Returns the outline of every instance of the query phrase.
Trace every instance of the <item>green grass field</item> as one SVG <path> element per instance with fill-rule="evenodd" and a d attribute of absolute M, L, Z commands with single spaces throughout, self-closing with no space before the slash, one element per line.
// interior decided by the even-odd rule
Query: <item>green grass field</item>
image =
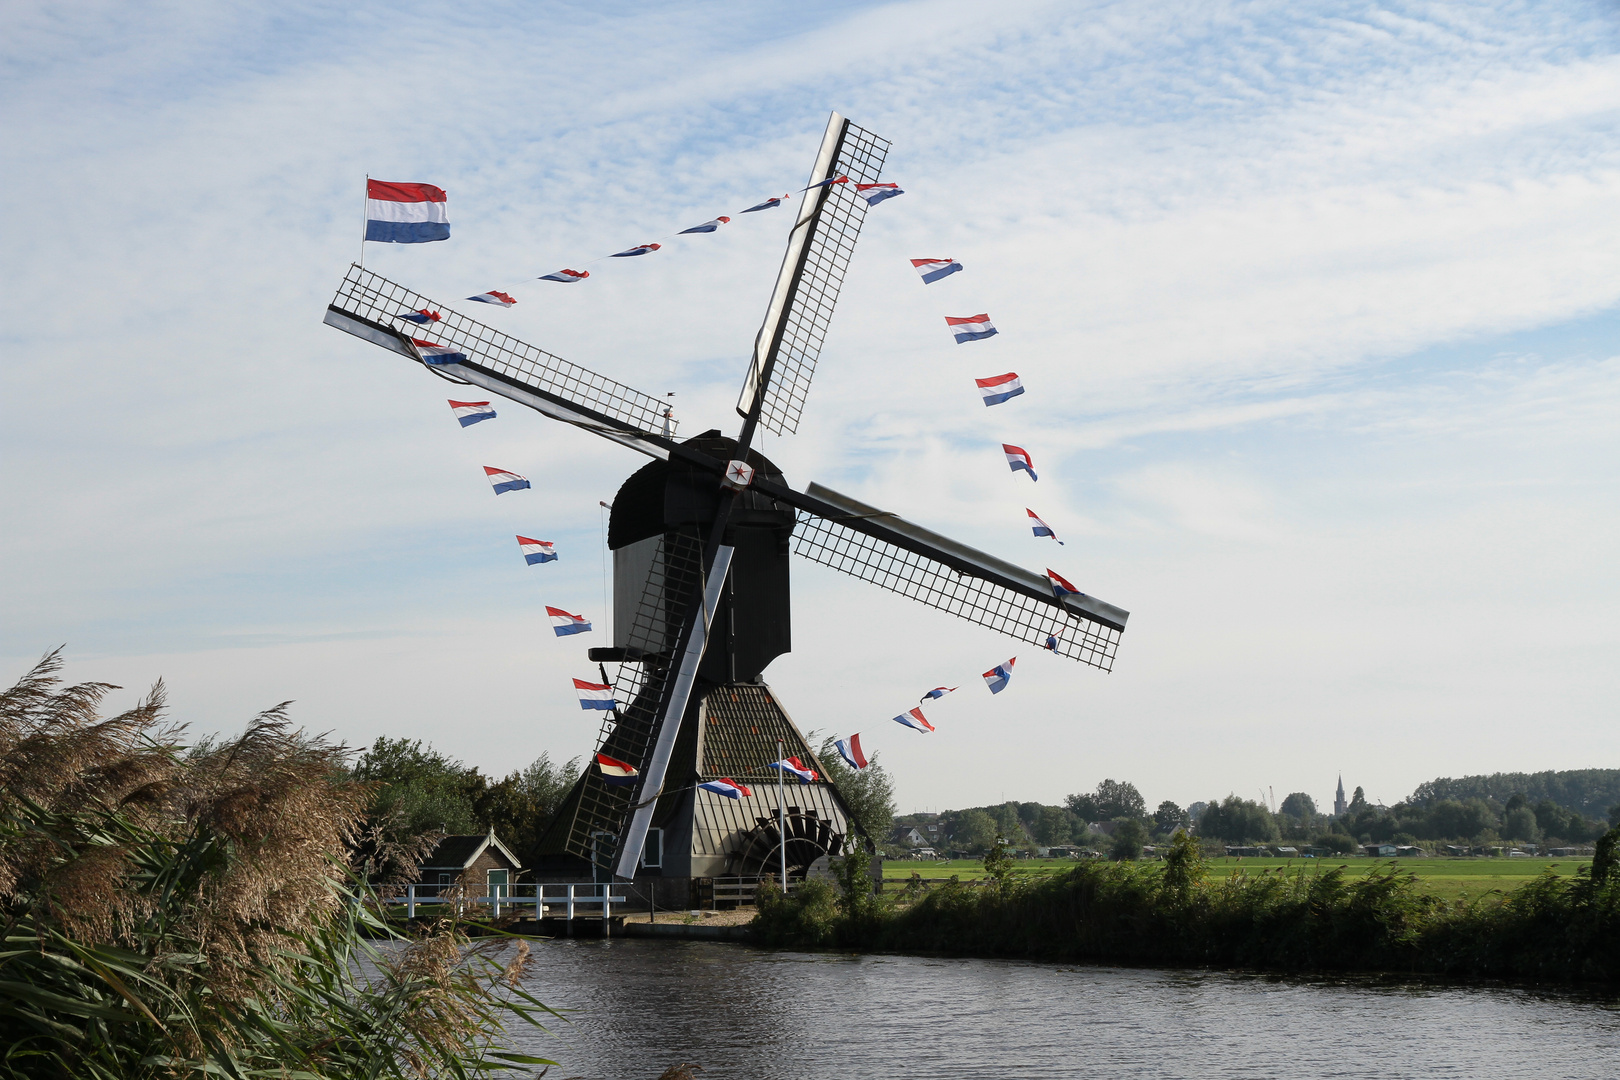
<path fill-rule="evenodd" d="M 1393 866 L 1418 878 L 1425 891 L 1445 899 L 1474 898 L 1496 890 L 1510 892 L 1548 869 L 1562 876 L 1573 876 L 1579 867 L 1590 866 L 1591 858 L 1432 858 L 1389 860 L 1352 857 L 1313 859 L 1285 858 L 1222 858 L 1206 860 L 1211 877 L 1233 873 L 1312 873 L 1343 866 L 1349 875 L 1358 876 Z M 965 881 L 984 877 L 983 865 L 977 860 L 887 860 L 884 864 L 885 882 L 904 883 L 914 872 L 924 879 L 946 879 L 954 875 Z M 1074 860 L 1015 860 L 1013 868 L 1015 874 L 1043 875 L 1061 872 L 1074 866 Z"/>

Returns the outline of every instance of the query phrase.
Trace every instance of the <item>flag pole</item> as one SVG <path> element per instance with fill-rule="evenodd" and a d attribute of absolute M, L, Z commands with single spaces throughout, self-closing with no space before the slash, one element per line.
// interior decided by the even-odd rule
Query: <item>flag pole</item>
<path fill-rule="evenodd" d="M 362 202 L 362 236 L 360 244 L 360 253 L 359 264 L 363 269 L 366 237 L 368 224 L 366 215 L 369 207 L 369 173 L 367 173 Z"/>
<path fill-rule="evenodd" d="M 788 888 L 786 849 L 785 806 L 785 768 L 778 767 L 779 802 L 779 833 L 781 857 L 781 874 L 782 890 L 785 898 Z M 778 741 L 779 762 L 785 761 L 785 747 L 780 737 Z"/>

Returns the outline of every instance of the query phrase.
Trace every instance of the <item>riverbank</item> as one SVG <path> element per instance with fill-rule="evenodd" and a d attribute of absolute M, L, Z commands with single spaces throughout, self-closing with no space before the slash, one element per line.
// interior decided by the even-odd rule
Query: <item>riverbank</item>
<path fill-rule="evenodd" d="M 881 897 L 844 893 L 823 882 L 807 882 L 787 898 L 772 890 L 761 892 L 754 942 L 769 946 L 1205 967 L 1232 967 L 1296 972 L 1331 971 L 1404 972 L 1526 980 L 1613 982 L 1620 980 L 1620 871 L 1611 872 L 1620 829 L 1605 838 L 1607 853 L 1573 877 L 1544 872 L 1513 891 L 1447 900 L 1426 892 L 1412 873 L 1393 867 L 1354 876 L 1336 865 L 1213 873 L 1192 843 L 1178 845 L 1162 863 L 1088 863 L 1057 874 L 1021 878 L 1004 864 L 992 866 L 990 881 L 907 889 Z"/>

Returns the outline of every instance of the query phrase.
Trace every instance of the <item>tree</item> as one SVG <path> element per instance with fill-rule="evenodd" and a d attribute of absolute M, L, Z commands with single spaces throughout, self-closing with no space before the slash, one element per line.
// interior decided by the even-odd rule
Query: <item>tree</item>
<path fill-rule="evenodd" d="M 1093 797 L 1098 811 L 1104 819 L 1127 817 L 1139 820 L 1146 817 L 1145 800 L 1135 786 L 1128 782 L 1117 782 L 1111 779 L 1106 779 L 1098 784 Z"/>
<path fill-rule="evenodd" d="M 1135 861 L 1141 857 L 1143 847 L 1148 837 L 1147 830 L 1136 817 L 1119 817 L 1115 819 L 1116 826 L 1110 849 L 1110 856 L 1116 861 Z"/>
<path fill-rule="evenodd" d="M 1154 832 L 1160 835 L 1169 836 L 1178 827 L 1182 827 L 1191 823 L 1187 813 L 1172 801 L 1166 800 L 1159 804 L 1154 814 Z"/>
<path fill-rule="evenodd" d="M 1521 806 L 1505 813 L 1501 832 L 1507 840 L 1535 841 L 1540 834 L 1535 814 L 1529 807 Z"/>
<path fill-rule="evenodd" d="M 426 746 L 419 740 L 378 738 L 372 747 L 358 756 L 350 773 L 353 779 L 378 785 L 368 809 L 373 822 L 388 822 L 389 831 L 405 836 L 416 836 L 435 831 L 466 833 L 481 831 L 474 803 L 485 787 L 485 780 L 477 771 Z"/>
<path fill-rule="evenodd" d="M 1212 802 L 1199 821 L 1200 835 L 1212 836 L 1227 842 L 1237 844 L 1256 841 L 1265 842 L 1277 839 L 1279 833 L 1275 820 L 1267 808 L 1257 803 L 1231 795 L 1217 804 Z"/>
<path fill-rule="evenodd" d="M 1187 805 L 1186 811 L 1188 818 L 1195 824 L 1199 821 L 1202 815 L 1210 804 L 1202 801 L 1195 801 Z"/>
<path fill-rule="evenodd" d="M 1425 834 L 1434 838 L 1453 838 L 1473 839 L 1495 824 L 1495 816 L 1484 801 L 1476 798 L 1463 801 L 1452 799 L 1442 799 L 1435 802 L 1428 809 Z"/>
<path fill-rule="evenodd" d="M 1302 792 L 1295 792 L 1286 796 L 1281 805 L 1280 812 L 1301 822 L 1308 822 L 1317 816 L 1317 809 L 1311 796 Z"/>
<path fill-rule="evenodd" d="M 1065 808 L 1082 822 L 1087 823 L 1102 820 L 1102 816 L 1098 810 L 1096 801 L 1091 794 L 1070 794 L 1065 801 Z"/>
<path fill-rule="evenodd" d="M 883 843 L 892 829 L 896 810 L 893 782 L 879 762 L 877 752 L 871 755 L 867 767 L 860 770 L 851 769 L 837 753 L 832 736 L 821 743 L 820 757 L 827 779 L 832 782 L 848 806 L 853 817 L 863 832 L 876 843 Z"/>
<path fill-rule="evenodd" d="M 973 854 L 979 854 L 988 850 L 997 838 L 997 830 L 995 822 L 986 811 L 977 809 L 965 810 L 957 815 L 951 839 L 953 844 Z"/>
<path fill-rule="evenodd" d="M 1049 846 L 1067 843 L 1073 837 L 1074 824 L 1070 815 L 1064 808 L 1055 806 L 1042 806 L 1034 827 L 1034 831 L 1037 842 L 1043 845 Z"/>
<path fill-rule="evenodd" d="M 1344 855 L 1357 851 L 1357 843 L 1353 838 L 1347 835 L 1338 833 L 1330 833 L 1319 838 L 1317 845 L 1335 854 Z"/>
<path fill-rule="evenodd" d="M 1348 806 L 1348 813 L 1353 817 L 1357 816 L 1363 811 L 1368 809 L 1368 805 L 1363 788 L 1358 785 L 1355 790 Z"/>

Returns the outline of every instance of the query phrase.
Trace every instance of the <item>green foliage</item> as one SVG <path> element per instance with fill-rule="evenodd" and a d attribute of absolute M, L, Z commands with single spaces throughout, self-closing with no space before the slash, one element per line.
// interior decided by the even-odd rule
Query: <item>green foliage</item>
<path fill-rule="evenodd" d="M 1521 806 L 1506 812 L 1503 819 L 1501 831 L 1505 839 L 1519 841 L 1535 841 L 1540 834 L 1535 813 L 1527 807 Z"/>
<path fill-rule="evenodd" d="M 1179 827 L 1190 826 L 1191 820 L 1187 813 L 1173 801 L 1165 800 L 1158 805 L 1153 816 L 1154 831 L 1157 835 L 1168 836 Z"/>
<path fill-rule="evenodd" d="M 858 933 L 812 896 L 794 897 L 807 913 L 784 919 L 762 910 L 758 926 L 766 943 L 793 946 L 831 945 L 889 951 L 1292 970 L 1358 970 L 1437 973 L 1470 977 L 1620 980 L 1620 875 L 1613 870 L 1620 829 L 1606 845 L 1605 878 L 1541 876 L 1505 897 L 1490 894 L 1471 903 L 1447 902 L 1423 892 L 1410 873 L 1376 869 L 1354 879 L 1341 867 L 1310 865 L 1209 878 L 1195 838 L 1178 835 L 1162 863 L 1083 863 L 1066 872 L 1027 879 L 1015 872 L 1006 884 L 952 882 L 925 892 L 914 884 L 905 903 L 887 908 L 880 919 Z M 796 937 L 791 928 L 803 922 L 809 928 Z"/>
<path fill-rule="evenodd" d="M 1070 842 L 1074 834 L 1075 820 L 1064 808 L 1056 806 L 1041 806 L 1032 831 L 1037 842 L 1045 846 L 1061 845 Z"/>
<path fill-rule="evenodd" d="M 1301 792 L 1294 792 L 1286 796 L 1280 806 L 1280 813 L 1301 822 L 1307 822 L 1316 817 L 1317 809 L 1312 798 L 1309 794 Z"/>
<path fill-rule="evenodd" d="M 1505 803 L 1517 792 L 1533 803 L 1545 799 L 1568 811 L 1576 812 L 1584 818 L 1598 818 L 1605 815 L 1606 809 L 1620 803 L 1620 769 L 1588 769 L 1531 773 L 1505 773 L 1436 779 L 1420 784 L 1407 802 L 1424 806 L 1440 799 L 1464 800 L 1475 798 Z"/>
<path fill-rule="evenodd" d="M 1118 818 L 1114 820 L 1116 826 L 1110 847 L 1110 857 L 1116 861 L 1134 861 L 1140 858 L 1148 835 L 1146 828 L 1135 818 Z"/>
<path fill-rule="evenodd" d="M 972 854 L 987 852 L 997 839 L 998 827 L 994 819 L 984 810 L 974 809 L 961 812 L 956 816 L 951 837 L 952 844 Z"/>
<path fill-rule="evenodd" d="M 1324 848 L 1333 854 L 1344 855 L 1355 853 L 1358 849 L 1357 841 L 1349 835 L 1337 833 L 1329 833 L 1318 838 L 1315 845 Z"/>
<path fill-rule="evenodd" d="M 1211 803 L 1200 818 L 1199 829 L 1201 835 L 1211 836 L 1233 844 L 1275 841 L 1279 836 L 1279 831 L 1275 820 L 1267 808 L 1255 802 L 1230 795 L 1219 803 Z"/>
<path fill-rule="evenodd" d="M 756 914 L 751 926 L 753 939 L 759 944 L 810 948 L 827 947 L 838 943 L 839 931 L 844 923 L 839 910 L 836 890 L 827 881 L 809 880 L 798 883 L 791 894 L 784 895 L 774 878 L 760 881 L 756 899 Z"/>
<path fill-rule="evenodd" d="M 860 770 L 851 769 L 836 752 L 833 737 L 828 737 L 822 741 L 819 755 L 825 774 L 838 790 L 864 834 L 876 843 L 885 840 L 893 827 L 896 808 L 892 779 L 879 762 L 877 753 L 871 754 L 867 767 Z"/>
<path fill-rule="evenodd" d="M 1005 844 L 999 839 L 992 843 L 983 860 L 983 866 L 988 878 L 997 888 L 1006 889 L 1013 863 Z"/>
<path fill-rule="evenodd" d="M 1620 875 L 1616 875 L 1615 871 L 1620 865 L 1620 826 L 1609 830 L 1600 837 L 1596 845 L 1590 872 L 1592 882 L 1599 886 L 1610 884 L 1612 879 L 1620 880 Z"/>
<path fill-rule="evenodd" d="M 401 836 L 416 836 L 434 832 L 461 834 L 481 832 L 474 802 L 486 786 L 483 778 L 473 769 L 446 757 L 418 740 L 380 738 L 356 758 L 351 774 L 356 781 L 378 785 L 370 810 L 377 821 L 387 820 Z"/>

